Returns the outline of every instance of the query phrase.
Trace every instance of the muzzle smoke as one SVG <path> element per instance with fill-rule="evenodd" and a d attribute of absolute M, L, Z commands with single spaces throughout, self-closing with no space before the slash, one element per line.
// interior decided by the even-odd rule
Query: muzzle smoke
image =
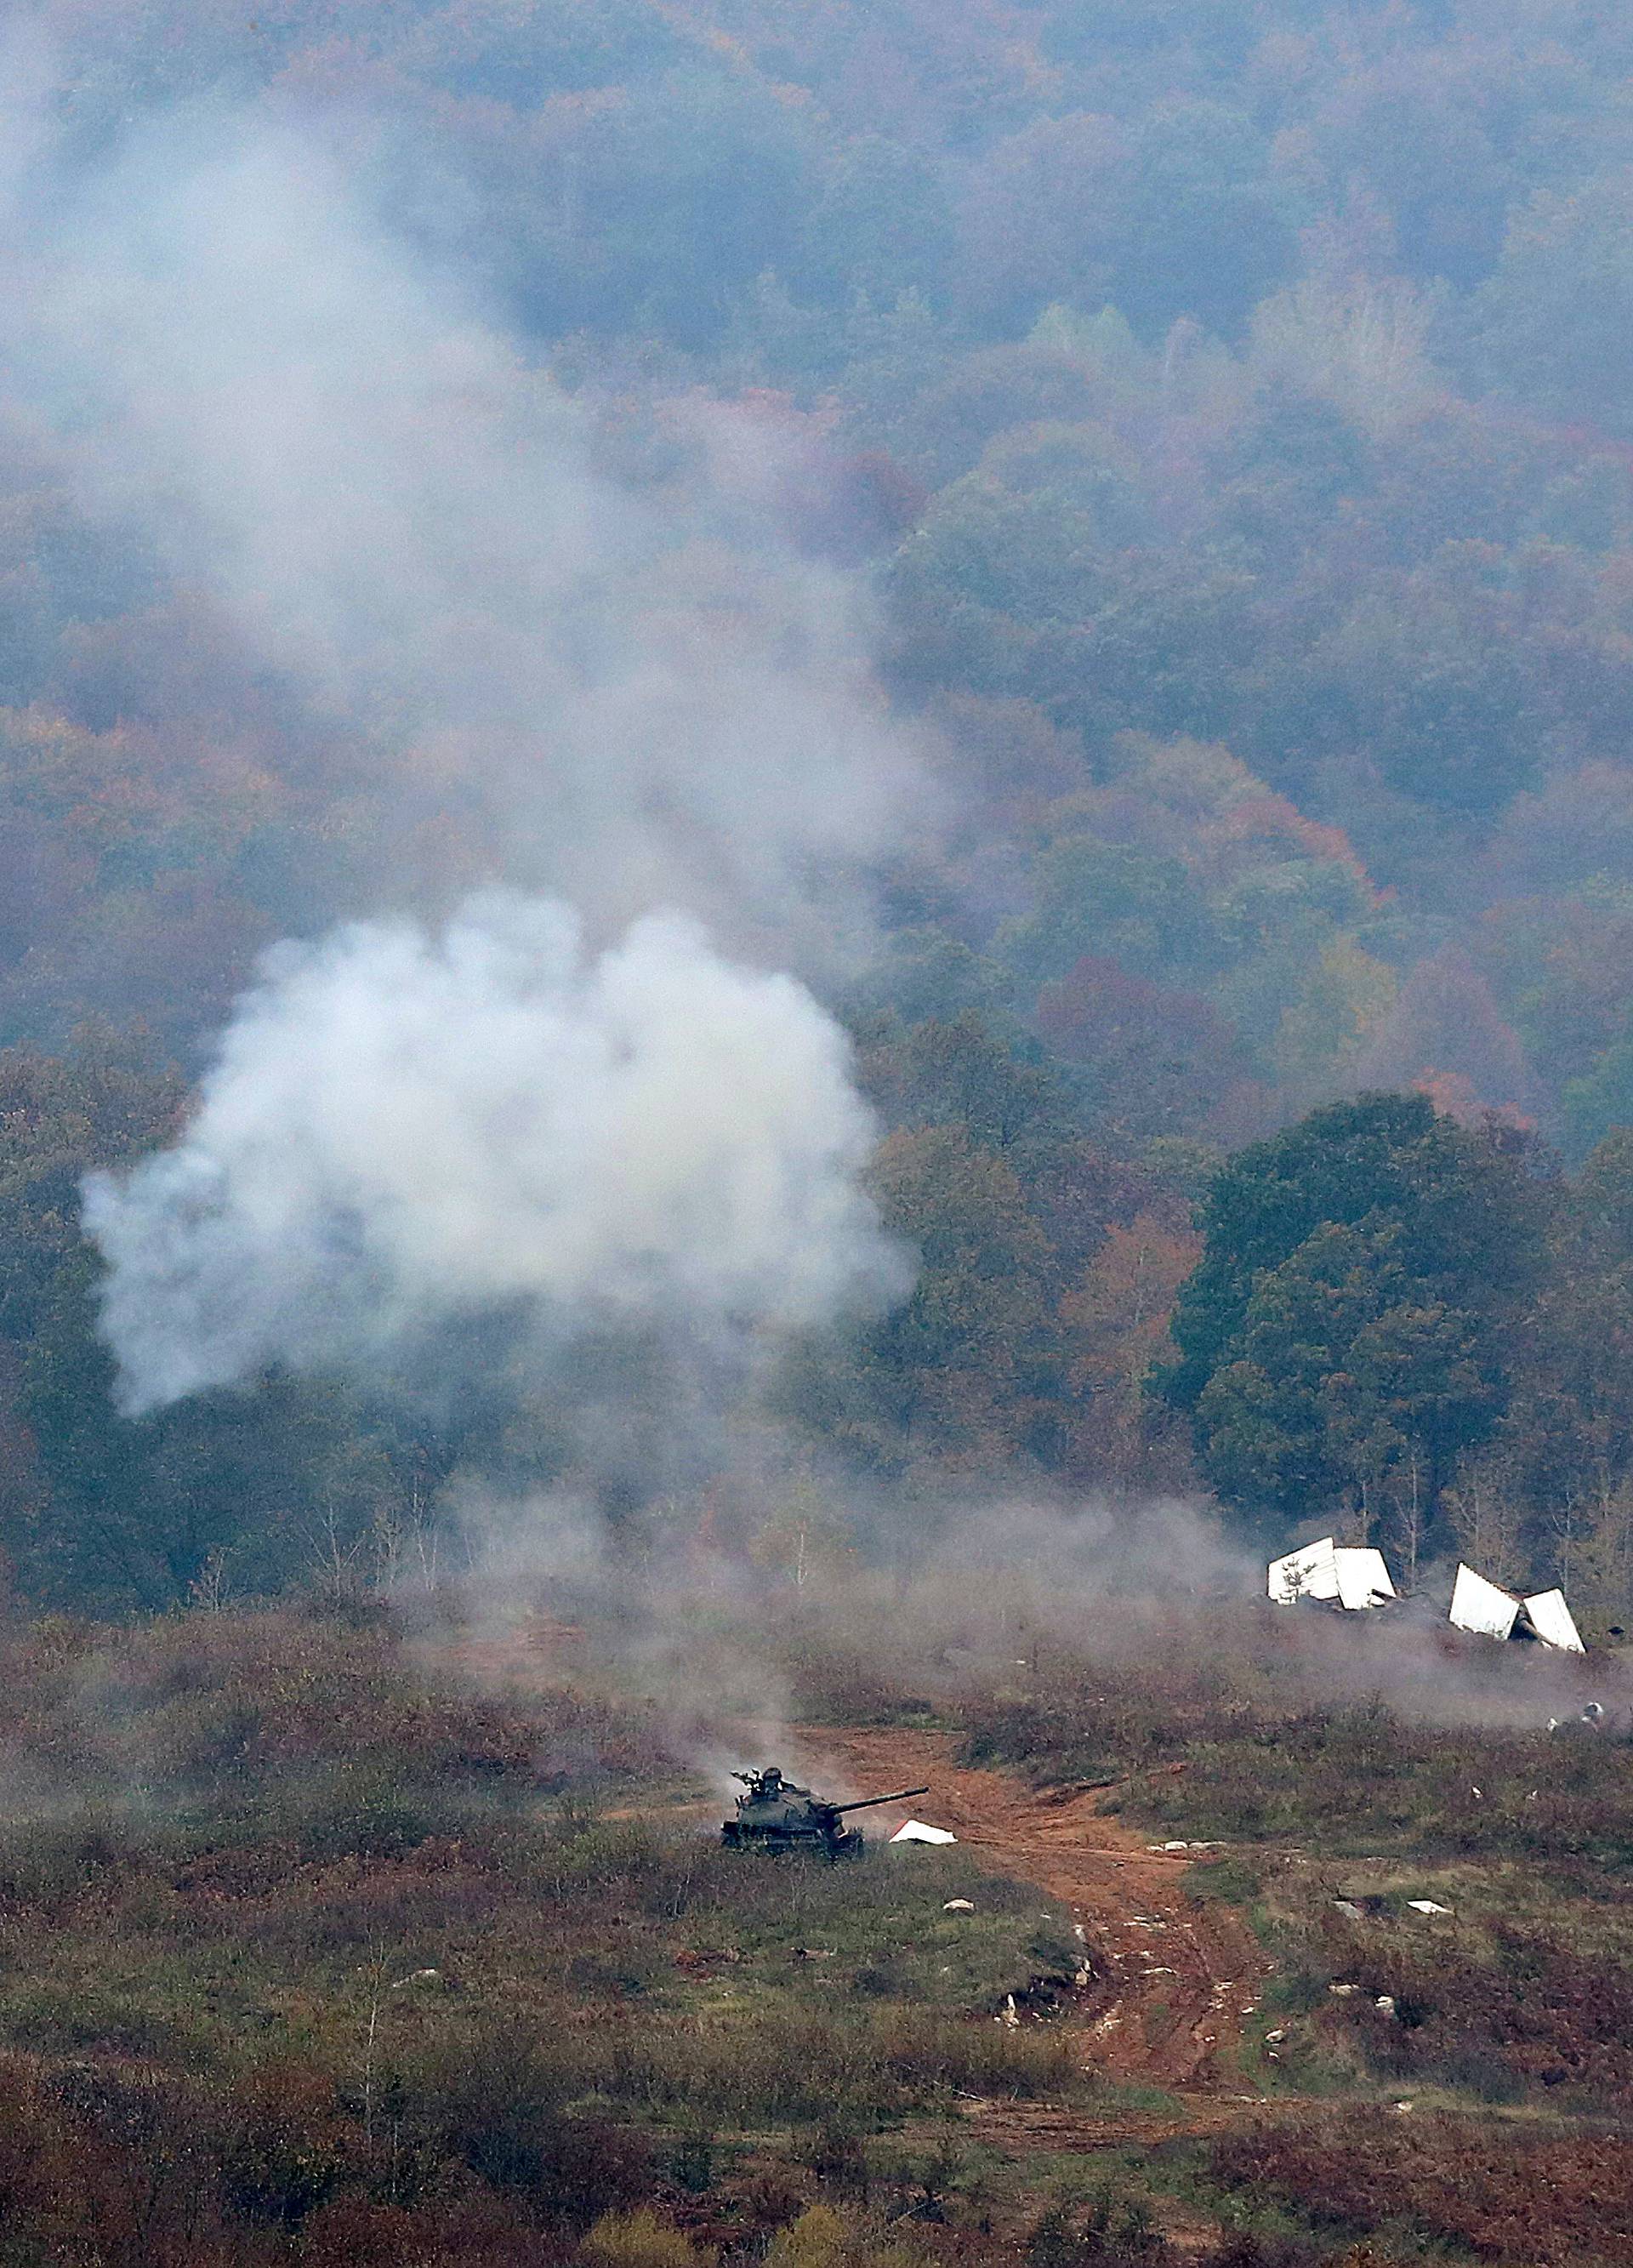
<path fill-rule="evenodd" d="M 312 1367 L 387 1359 L 403 1336 L 462 1315 L 521 1308 L 558 1338 L 587 1326 L 683 1321 L 689 1334 L 779 1334 L 890 1298 L 905 1275 L 857 1180 L 874 1131 L 850 1083 L 845 1036 L 798 982 L 725 961 L 688 918 L 651 915 L 597 959 L 585 959 L 575 916 L 560 903 L 497 894 L 472 902 L 439 937 L 408 922 L 353 924 L 317 946 L 278 947 L 224 1036 L 186 1138 L 121 1181 L 99 1174 L 86 1186 L 85 1220 L 111 1265 L 103 1316 L 132 1413 L 250 1375 L 271 1363 Z"/>

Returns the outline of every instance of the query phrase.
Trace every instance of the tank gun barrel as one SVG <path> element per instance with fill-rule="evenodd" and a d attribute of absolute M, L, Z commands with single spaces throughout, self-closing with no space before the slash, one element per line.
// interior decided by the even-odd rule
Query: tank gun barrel
<path fill-rule="evenodd" d="M 829 1807 L 835 1815 L 842 1815 L 859 1809 L 905 1800 L 930 1793 L 928 1786 L 918 1786 L 850 1802 Z"/>

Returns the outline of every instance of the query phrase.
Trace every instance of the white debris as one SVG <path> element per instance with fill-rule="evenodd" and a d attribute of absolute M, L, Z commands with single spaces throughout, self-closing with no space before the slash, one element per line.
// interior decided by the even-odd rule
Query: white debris
<path fill-rule="evenodd" d="M 1376 1997 L 1373 2004 L 1376 2010 L 1388 2017 L 1394 2017 L 1397 2012 L 1396 2001 L 1394 1996 L 1386 1994 Z"/>
<path fill-rule="evenodd" d="M 1454 1627 L 1505 1640 L 1516 1636 L 1534 1639 L 1554 1649 L 1582 1653 L 1585 1650 L 1562 1591 L 1556 1587 L 1520 1599 L 1497 1587 L 1465 1564 L 1459 1564 L 1448 1618 Z"/>
<path fill-rule="evenodd" d="M 966 1899 L 955 1898 L 944 1903 L 942 1911 L 952 1913 L 968 1913 L 976 1911 L 974 1903 Z"/>
<path fill-rule="evenodd" d="M 1271 1562 L 1267 1572 L 1269 1597 L 1276 1603 L 1292 1603 L 1302 1598 L 1335 1600 L 1339 1595 L 1335 1539 L 1329 1535 Z"/>
<path fill-rule="evenodd" d="M 1431 1899 L 1409 1899 L 1405 1902 L 1411 1910 L 1428 1916 L 1450 1916 L 1453 1911 Z"/>
<path fill-rule="evenodd" d="M 1335 1553 L 1340 1604 L 1348 1610 L 1371 1609 L 1397 1596 L 1382 1554 L 1373 1548 L 1340 1548 Z"/>
<path fill-rule="evenodd" d="M 1264 2036 L 1266 2043 L 1271 2044 L 1278 2044 L 1286 2039 L 1287 2034 L 1285 2028 L 1277 2028 L 1267 2031 Z"/>
<path fill-rule="evenodd" d="M 1544 1644 L 1563 1650 L 1582 1653 L 1585 1650 L 1561 1589 L 1556 1588 L 1526 1597 L 1522 1604 L 1535 1636 Z"/>
<path fill-rule="evenodd" d="M 1460 1564 L 1456 1574 L 1449 1618 L 1454 1627 L 1505 1640 L 1511 1636 L 1519 1611 L 1519 1601 L 1484 1579 L 1466 1565 Z"/>
<path fill-rule="evenodd" d="M 1373 1548 L 1339 1547 L 1329 1535 L 1270 1563 L 1267 1571 L 1268 1595 L 1276 1603 L 1292 1603 L 1303 1597 L 1334 1602 L 1347 1609 L 1365 1611 L 1397 1596 L 1382 1555 Z"/>
<path fill-rule="evenodd" d="M 888 1839 L 892 1845 L 912 1843 L 933 1845 L 951 1845 L 956 1843 L 957 1837 L 947 1830 L 909 1819 Z"/>
<path fill-rule="evenodd" d="M 1358 1992 L 1361 1988 L 1356 1984 L 1348 1982 L 1330 1984 L 1328 1989 L 1329 1993 L 1335 1996 L 1344 1997 L 1351 1996 Z"/>

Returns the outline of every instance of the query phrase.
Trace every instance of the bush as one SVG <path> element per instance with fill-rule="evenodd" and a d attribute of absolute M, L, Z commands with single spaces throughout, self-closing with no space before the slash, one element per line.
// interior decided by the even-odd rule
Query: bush
<path fill-rule="evenodd" d="M 579 2255 L 586 2268 L 709 2268 L 715 2257 L 645 2207 L 632 2211 L 606 2213 L 595 2222 L 583 2240 Z"/>
<path fill-rule="evenodd" d="M 1364 2235 L 1408 2223 L 1428 2242 L 1465 2248 L 1483 2259 L 1522 2268 L 1582 2268 L 1625 2260 L 1625 2230 L 1633 2224 L 1633 2141 L 1622 2135 L 1538 2136 L 1511 2131 L 1495 2134 L 1460 2117 L 1415 2114 L 1409 2120 L 1377 2112 L 1347 2111 L 1342 2117 L 1258 2125 L 1217 2140 L 1210 2154 L 1214 2175 L 1233 2190 L 1290 2205 L 1316 2225 Z"/>

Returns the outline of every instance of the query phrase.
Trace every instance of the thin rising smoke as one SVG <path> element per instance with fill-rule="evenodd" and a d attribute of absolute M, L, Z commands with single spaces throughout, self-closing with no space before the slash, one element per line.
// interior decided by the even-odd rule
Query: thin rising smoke
<path fill-rule="evenodd" d="M 624 472 L 610 471 L 593 405 L 571 398 L 457 283 L 420 261 L 380 216 L 370 179 L 344 168 L 320 118 L 251 112 L 175 114 L 142 124 L 124 148 L 91 167 L 70 165 L 33 105 L 13 101 L 0 181 L 12 241 L 2 338 L 90 512 L 133 527 L 171 570 L 223 608 L 252 652 L 346 732 L 401 812 L 451 824 L 493 879 L 563 893 L 603 935 L 657 905 L 683 905 L 763 958 L 828 966 L 868 931 L 868 874 L 925 792 L 914 750 L 872 684 L 869 604 L 859 580 L 801 555 L 778 525 L 776 429 L 750 409 L 688 400 L 622 416 Z"/>

